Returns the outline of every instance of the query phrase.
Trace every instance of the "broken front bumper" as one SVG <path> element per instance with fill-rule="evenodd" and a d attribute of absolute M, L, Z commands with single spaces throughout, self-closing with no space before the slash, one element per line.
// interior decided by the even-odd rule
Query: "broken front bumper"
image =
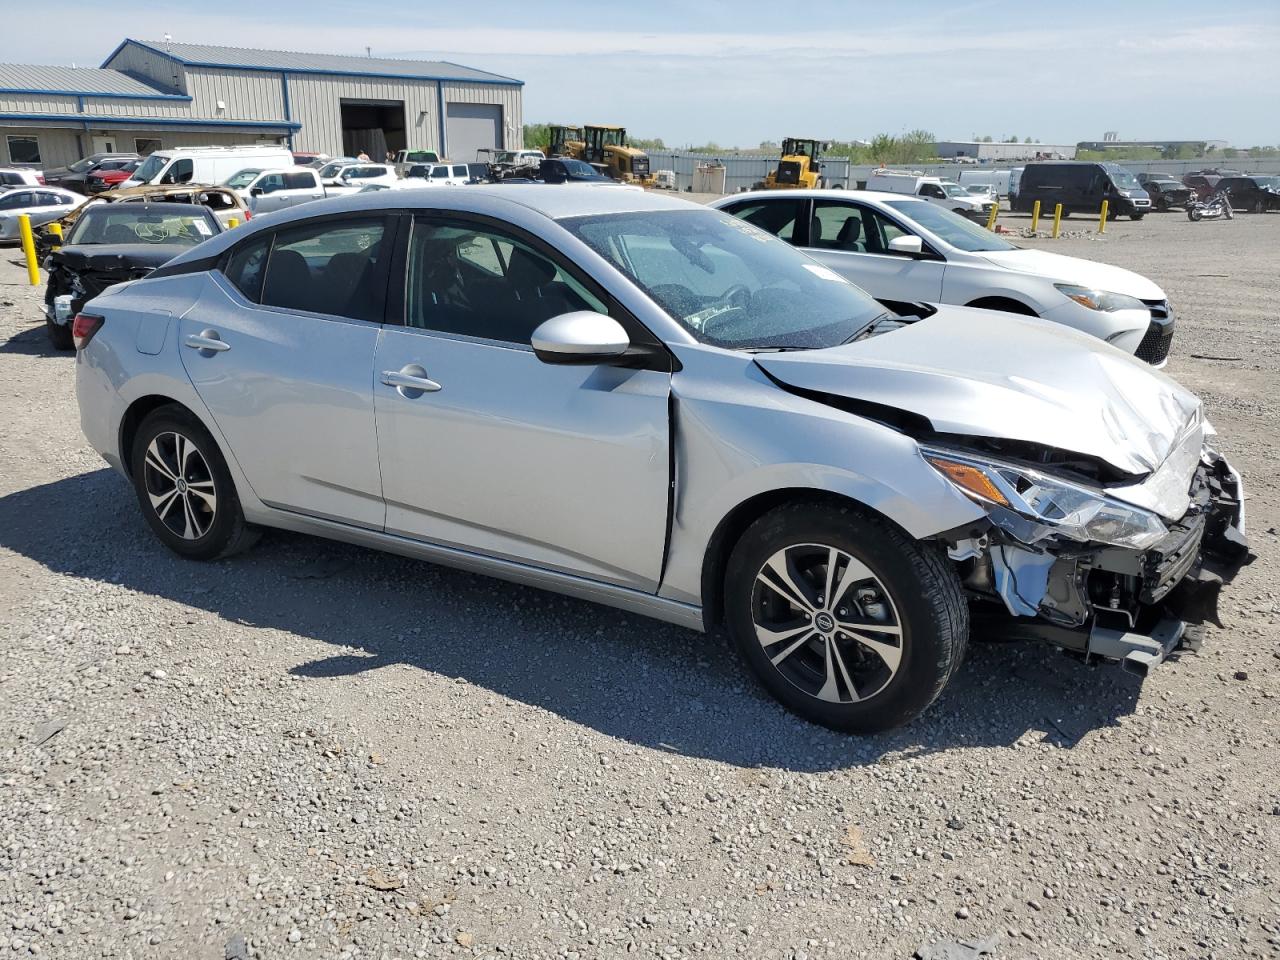
<path fill-rule="evenodd" d="M 996 616 L 991 603 L 977 617 L 989 631 L 1008 637 L 1043 639 L 1088 657 L 1117 661 L 1126 669 L 1143 676 L 1177 649 L 1199 645 L 1186 628 L 1208 622 L 1221 626 L 1217 607 L 1222 588 L 1252 557 L 1245 535 L 1244 489 L 1240 475 L 1219 455 L 1207 453 L 1194 474 L 1189 509 L 1162 540 L 1143 552 L 1114 547 L 1091 549 L 1079 544 L 1029 547 L 993 530 L 988 550 L 974 560 L 965 584 L 1002 602 L 1004 609 Z"/>

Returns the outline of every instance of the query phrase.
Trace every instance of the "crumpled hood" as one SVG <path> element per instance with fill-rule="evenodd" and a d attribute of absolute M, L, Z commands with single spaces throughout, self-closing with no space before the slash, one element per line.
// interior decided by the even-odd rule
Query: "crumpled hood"
<path fill-rule="evenodd" d="M 982 310 L 944 305 L 929 318 L 885 334 L 825 350 L 758 354 L 754 361 L 777 381 L 795 388 L 875 403 L 924 416 L 936 432 L 1026 441 L 1096 458 L 1126 473 L 1143 476 L 1161 465 L 1199 415 L 1199 400 L 1180 385 L 1131 356 L 1088 335 L 1045 321 Z"/>
<path fill-rule="evenodd" d="M 1044 276 L 1058 282 L 1075 284 L 1105 291 L 1123 294 L 1145 300 L 1163 300 L 1166 296 L 1159 286 L 1145 277 L 1128 270 L 1110 265 L 1035 249 L 1019 249 L 1008 251 L 985 251 L 980 256 L 997 266 L 1016 271 Z"/>

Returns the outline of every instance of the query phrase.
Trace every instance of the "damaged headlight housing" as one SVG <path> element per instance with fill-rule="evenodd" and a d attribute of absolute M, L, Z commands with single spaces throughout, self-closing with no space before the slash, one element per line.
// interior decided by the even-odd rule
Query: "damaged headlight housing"
<path fill-rule="evenodd" d="M 1150 309 L 1139 299 L 1128 295 L 1069 284 L 1055 284 L 1054 287 L 1070 299 L 1092 310 L 1103 312 L 1112 312 L 1131 309 L 1142 310 Z"/>
<path fill-rule="evenodd" d="M 1138 550 L 1148 549 L 1169 533 L 1157 515 L 1110 498 L 1101 491 L 1021 466 L 981 459 L 943 449 L 921 447 L 924 459 L 963 493 L 986 509 L 993 523 L 1024 543 L 1033 543 L 1056 534 L 1082 543 L 1095 542 Z"/>

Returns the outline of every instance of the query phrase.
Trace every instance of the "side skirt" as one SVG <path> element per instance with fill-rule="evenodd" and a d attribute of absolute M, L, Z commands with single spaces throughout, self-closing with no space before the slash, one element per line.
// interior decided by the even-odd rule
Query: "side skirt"
<path fill-rule="evenodd" d="M 251 522 L 266 522 L 268 526 L 323 537 L 442 565 L 562 594 L 650 617 L 700 632 L 705 630 L 701 607 L 655 596 L 635 590 L 467 551 L 275 509 L 268 508 L 269 518 L 252 517 Z"/>

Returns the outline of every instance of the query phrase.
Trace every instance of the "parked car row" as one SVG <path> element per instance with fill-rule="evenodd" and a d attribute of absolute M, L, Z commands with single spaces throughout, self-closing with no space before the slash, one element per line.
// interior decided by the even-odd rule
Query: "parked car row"
<path fill-rule="evenodd" d="M 212 561 L 252 545 L 257 527 L 278 527 L 362 544 L 601 602 L 701 630 L 723 623 L 760 683 L 795 713 L 837 729 L 868 733 L 909 721 L 940 695 L 963 657 L 972 620 L 986 633 L 1037 639 L 1144 674 L 1181 645 L 1186 623 L 1215 618 L 1220 584 L 1248 559 L 1241 478 L 1220 454 L 1198 398 L 1130 355 L 1167 305 L 1158 287 L 1127 271 L 1016 248 L 952 211 L 905 193 L 765 192 L 726 198 L 714 208 L 640 190 L 520 185 L 437 190 L 384 188 L 285 210 L 202 240 L 144 278 L 108 287 L 77 311 L 71 325 L 81 423 L 90 444 L 127 479 L 155 537 L 181 557 Z M 131 236 L 195 239 L 197 219 L 171 226 L 142 208 Z M 88 209 L 77 228 L 114 227 L 115 205 Z M 1043 319 L 1009 313 L 1020 302 Z"/>

